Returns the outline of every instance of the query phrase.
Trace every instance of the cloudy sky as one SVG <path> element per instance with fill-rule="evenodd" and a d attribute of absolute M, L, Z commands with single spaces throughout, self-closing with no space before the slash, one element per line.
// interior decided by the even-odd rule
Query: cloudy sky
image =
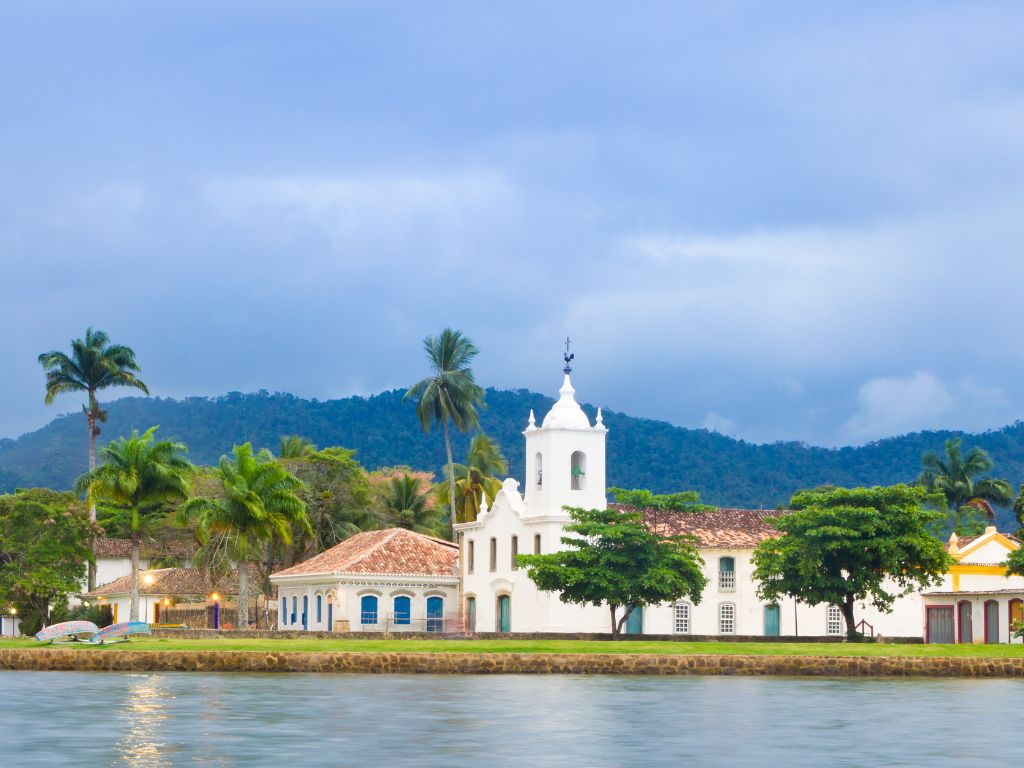
<path fill-rule="evenodd" d="M 578 396 L 610 408 L 759 441 L 794 439 L 825 445 L 851 444 L 927 427 L 990 428 L 1024 417 L 1024 347 L 1020 320 L 1024 267 L 1024 6 L 1019 3 L 608 2 L 564 3 L 326 2 L 10 3 L 0 13 L 0 326 L 0 436 L 16 436 L 79 404 L 44 407 L 38 352 L 65 345 L 92 324 L 135 348 L 153 393 L 173 397 L 268 389 L 328 399 L 407 385 L 424 373 L 420 338 L 449 324 L 462 329 L 482 347 L 476 373 L 484 384 L 554 393 L 559 384 L 561 338 L 574 337 Z"/>

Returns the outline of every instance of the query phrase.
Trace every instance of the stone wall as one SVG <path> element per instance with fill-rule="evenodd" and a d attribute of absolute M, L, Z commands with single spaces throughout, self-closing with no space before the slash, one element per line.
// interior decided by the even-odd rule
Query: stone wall
<path fill-rule="evenodd" d="M 887 677 L 1024 677 L 1024 658 L 858 657 L 725 655 L 426 653 L 325 653 L 202 651 L 155 651 L 83 648 L 0 648 L 0 670 L 31 670 L 244 672 L 401 673 L 466 674 L 594 674 L 637 675 L 779 675 L 831 677 L 878 676 Z"/>

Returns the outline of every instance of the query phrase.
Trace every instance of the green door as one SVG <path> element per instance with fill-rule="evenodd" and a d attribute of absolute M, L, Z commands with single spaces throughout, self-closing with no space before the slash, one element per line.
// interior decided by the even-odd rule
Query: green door
<path fill-rule="evenodd" d="M 766 605 L 764 608 L 764 635 L 770 637 L 780 636 L 780 606 L 776 605 Z"/>
<path fill-rule="evenodd" d="M 498 599 L 498 631 L 504 633 L 510 632 L 510 597 L 507 595 L 501 595 Z"/>
<path fill-rule="evenodd" d="M 643 610 L 641 606 L 637 606 L 630 614 L 627 620 L 625 630 L 625 634 L 632 635 L 638 635 L 643 634 Z"/>

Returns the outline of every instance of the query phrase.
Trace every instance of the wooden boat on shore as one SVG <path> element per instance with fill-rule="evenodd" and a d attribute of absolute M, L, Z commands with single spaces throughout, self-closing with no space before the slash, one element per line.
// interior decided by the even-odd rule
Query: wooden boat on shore
<path fill-rule="evenodd" d="M 76 620 L 56 624 L 45 627 L 35 634 L 38 642 L 51 642 L 63 640 L 71 642 L 89 640 L 99 631 L 97 625 L 89 621 Z"/>
<path fill-rule="evenodd" d="M 108 640 L 120 638 L 123 640 L 127 640 L 129 636 L 151 635 L 151 630 L 149 626 L 146 622 L 135 621 L 113 624 L 98 631 L 91 637 L 90 643 L 101 644 Z"/>

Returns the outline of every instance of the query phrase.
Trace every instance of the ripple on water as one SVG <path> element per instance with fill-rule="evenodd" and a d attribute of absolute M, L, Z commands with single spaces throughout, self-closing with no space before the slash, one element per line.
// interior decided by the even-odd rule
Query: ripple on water
<path fill-rule="evenodd" d="M 1010 680 L 829 680 L 783 678 L 535 676 L 274 675 L 153 673 L 1 672 L 0 677 L 0 742 L 5 766 L 127 766 L 153 768 L 173 766 L 459 766 L 756 766 L 995 766 L 1015 764 L 1010 750 L 1024 683 Z"/>

